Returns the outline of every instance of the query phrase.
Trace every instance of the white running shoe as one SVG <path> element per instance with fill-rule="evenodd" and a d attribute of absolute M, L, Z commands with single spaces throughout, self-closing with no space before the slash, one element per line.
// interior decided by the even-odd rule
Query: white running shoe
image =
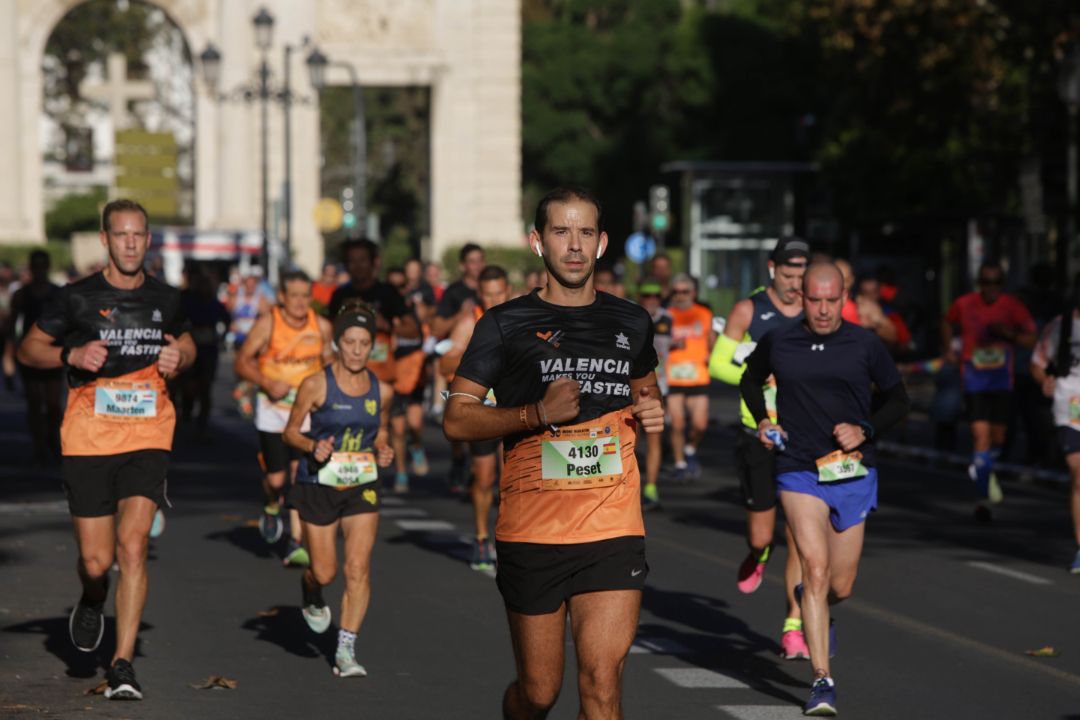
<path fill-rule="evenodd" d="M 334 674 L 339 677 L 363 677 L 367 676 L 367 672 L 365 668 L 356 661 L 353 650 L 343 647 L 339 647 L 336 653 L 335 660 Z"/>

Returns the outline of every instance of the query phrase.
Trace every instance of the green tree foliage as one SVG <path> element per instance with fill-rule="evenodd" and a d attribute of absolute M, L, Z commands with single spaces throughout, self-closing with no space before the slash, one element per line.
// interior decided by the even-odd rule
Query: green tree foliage
<path fill-rule="evenodd" d="M 839 201 L 837 209 L 842 217 L 880 218 L 901 215 L 966 215 L 982 213 L 1014 213 L 1019 209 L 1018 178 L 1021 161 L 1039 150 L 1047 132 L 1046 115 L 1061 116 L 1061 108 L 1054 89 L 1067 9 L 1063 1 L 1032 3 L 1016 0 L 973 2 L 966 0 L 812 0 L 788 5 L 785 11 L 790 30 L 821 52 L 820 87 L 833 89 L 822 96 L 823 136 L 818 152 Z"/>
<path fill-rule="evenodd" d="M 68 195 L 58 200 L 46 214 L 45 221 L 46 236 L 51 240 L 70 241 L 72 233 L 98 230 L 100 225 L 100 209 L 107 200 L 106 191 L 102 190 L 92 194 L 76 195 Z"/>
<path fill-rule="evenodd" d="M 819 160 L 835 199 L 834 212 L 845 224 L 918 215 L 959 217 L 1017 212 L 1019 205 L 1019 168 L 1026 159 L 1061 155 L 1064 113 L 1056 92 L 1056 80 L 1066 43 L 1078 37 L 1064 0 L 768 0 L 525 0 L 523 22 L 523 160 L 526 218 L 544 188 L 571 181 L 593 187 L 608 204 L 608 226 L 618 243 L 629 228 L 631 202 L 643 198 L 649 184 L 664 180 L 658 166 L 673 159 L 746 160 Z M 1052 171 L 1051 186 L 1062 173 Z"/>
<path fill-rule="evenodd" d="M 417 253 L 419 240 L 430 233 L 429 187 L 430 183 L 430 92 L 424 87 L 387 88 L 371 87 L 363 89 L 366 121 L 368 210 L 379 215 L 383 237 L 406 243 L 413 253 Z M 355 176 L 352 131 L 355 113 L 351 87 L 331 87 L 324 90 L 320 102 L 320 126 L 323 150 L 322 191 L 324 197 L 338 198 L 343 188 L 354 185 Z M 347 235 L 344 230 L 326 235 L 328 249 L 335 247 Z"/>

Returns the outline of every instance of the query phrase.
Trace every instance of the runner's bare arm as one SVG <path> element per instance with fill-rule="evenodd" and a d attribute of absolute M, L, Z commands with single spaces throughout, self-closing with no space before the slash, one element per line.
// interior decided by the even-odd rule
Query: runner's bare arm
<path fill-rule="evenodd" d="M 322 316 L 318 316 L 317 320 L 320 333 L 322 337 L 323 344 L 322 361 L 324 366 L 333 362 L 334 356 L 333 348 L 332 344 L 333 340 L 333 328 L 331 322 Z"/>
<path fill-rule="evenodd" d="M 285 443 L 307 454 L 314 453 L 317 445 L 316 441 L 308 437 L 301 432 L 304 420 L 312 410 L 318 408 L 325 402 L 326 388 L 326 378 L 325 373 L 319 372 L 303 380 L 299 388 L 285 428 L 283 432 L 283 439 Z"/>
<path fill-rule="evenodd" d="M 631 396 L 633 400 L 632 413 L 647 433 L 659 433 L 664 431 L 664 409 L 661 399 L 661 395 L 654 372 L 638 379 L 631 379 L 630 384 Z"/>
<path fill-rule="evenodd" d="M 381 410 L 379 430 L 373 444 L 376 454 L 376 462 L 381 467 L 387 467 L 394 461 L 394 451 L 389 439 L 390 409 L 393 401 L 394 393 L 393 386 L 380 380 L 379 385 Z"/>
<path fill-rule="evenodd" d="M 54 344 L 55 339 L 43 331 L 35 324 L 19 345 L 17 352 L 17 358 L 20 363 L 31 367 L 45 369 L 62 367 L 61 354 L 63 347 Z"/>
<path fill-rule="evenodd" d="M 271 333 L 273 320 L 272 315 L 268 314 L 259 317 L 237 355 L 234 366 L 236 374 L 242 379 L 253 383 L 260 387 L 272 400 L 277 400 L 285 396 L 290 390 L 288 384 L 281 381 L 268 379 L 260 371 L 257 359 L 258 355 L 268 347 Z"/>
<path fill-rule="evenodd" d="M 403 315 L 393 320 L 393 331 L 397 336 L 407 339 L 413 339 L 421 337 L 421 329 L 416 315 L 412 312 L 408 312 Z"/>
<path fill-rule="evenodd" d="M 489 388 L 459 376 L 452 382 L 444 416 L 443 427 L 445 436 L 452 441 L 474 441 L 498 438 L 517 432 L 536 430 L 540 427 L 545 415 L 548 424 L 563 423 L 576 417 L 579 411 L 580 384 L 576 381 L 568 378 L 561 378 L 549 384 L 543 398 L 540 402 L 514 407 L 492 407 L 483 405 L 482 401 Z"/>

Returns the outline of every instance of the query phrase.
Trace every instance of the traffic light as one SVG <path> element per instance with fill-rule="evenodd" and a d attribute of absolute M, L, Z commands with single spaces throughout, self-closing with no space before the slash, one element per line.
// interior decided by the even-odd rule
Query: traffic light
<path fill-rule="evenodd" d="M 652 185 L 649 190 L 649 227 L 653 235 L 662 238 L 670 228 L 671 212 L 669 187 L 663 185 Z"/>
<path fill-rule="evenodd" d="M 355 211 L 355 204 L 353 200 L 354 194 L 353 188 L 346 186 L 341 193 L 343 214 L 342 221 L 342 227 L 349 231 L 357 226 L 357 217 Z"/>

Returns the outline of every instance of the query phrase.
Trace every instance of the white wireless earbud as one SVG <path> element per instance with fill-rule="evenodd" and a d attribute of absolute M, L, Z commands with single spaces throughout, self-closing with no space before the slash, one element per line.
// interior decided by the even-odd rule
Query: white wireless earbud
<path fill-rule="evenodd" d="M 775 279 L 775 269 L 771 266 L 768 270 L 770 279 Z"/>
<path fill-rule="evenodd" d="M 602 255 L 602 249 L 598 247 L 596 258 L 596 259 L 600 259 Z"/>
<path fill-rule="evenodd" d="M 543 253 L 541 248 L 539 244 L 535 245 L 534 246 L 534 250 L 537 256 L 542 258 L 543 257 Z"/>

